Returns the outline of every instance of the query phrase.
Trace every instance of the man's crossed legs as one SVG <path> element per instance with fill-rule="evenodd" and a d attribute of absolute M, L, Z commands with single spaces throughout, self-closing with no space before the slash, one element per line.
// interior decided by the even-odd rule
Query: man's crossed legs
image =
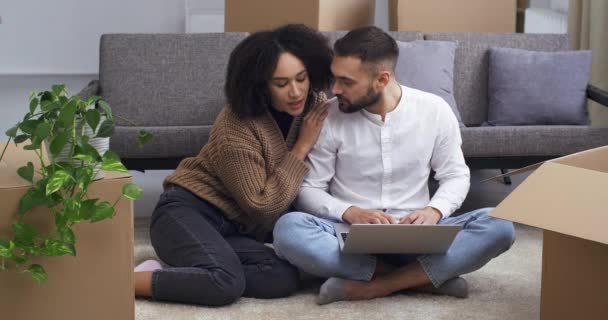
<path fill-rule="evenodd" d="M 412 289 L 461 297 L 467 297 L 467 286 L 465 281 L 459 276 L 479 269 L 492 259 L 509 249 L 515 240 L 513 223 L 487 216 L 493 208 L 485 208 L 469 212 L 456 217 L 450 217 L 439 220 L 439 224 L 457 224 L 462 226 L 450 248 L 445 254 L 414 255 L 384 255 L 342 254 L 339 245 L 334 227 L 335 221 L 324 219 L 302 212 L 291 212 L 280 218 L 274 229 L 274 247 L 278 255 L 307 273 L 320 277 L 329 278 L 322 286 L 317 303 L 324 304 L 340 300 L 363 300 L 386 296 L 403 289 Z"/>

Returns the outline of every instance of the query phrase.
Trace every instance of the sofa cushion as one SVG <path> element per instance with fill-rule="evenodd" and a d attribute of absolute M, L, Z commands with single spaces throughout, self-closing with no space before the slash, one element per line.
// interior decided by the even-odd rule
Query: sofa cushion
<path fill-rule="evenodd" d="M 120 126 L 115 128 L 115 132 L 110 141 L 110 149 L 119 152 L 121 158 L 142 159 L 176 158 L 189 156 L 193 156 L 199 153 L 202 147 L 207 143 L 212 125 L 202 125 L 198 126 L 172 126 L 132 127 Z M 140 129 L 144 129 L 154 136 L 154 140 L 141 148 L 133 147 L 137 145 L 137 134 Z"/>
<path fill-rule="evenodd" d="M 399 52 L 399 56 L 395 72 L 396 79 L 403 85 L 424 91 L 432 93 L 441 97 L 449 104 L 457 119 L 461 127 L 464 127 L 459 113 L 453 93 L 453 80 L 454 58 L 457 43 L 444 41 L 421 41 L 403 42 L 398 40 Z"/>
<path fill-rule="evenodd" d="M 454 41 L 458 42 L 455 59 L 454 74 L 454 86 L 455 98 L 463 121 L 466 126 L 478 126 L 487 120 L 487 88 L 488 48 L 493 47 L 504 47 L 517 48 L 538 51 L 560 51 L 569 50 L 568 34 L 531 34 L 509 33 L 430 33 L 425 35 L 425 40 Z"/>
<path fill-rule="evenodd" d="M 489 67 L 488 93 L 489 103 L 487 124 L 499 126 L 508 125 L 589 125 L 589 120 L 586 108 L 586 89 L 590 74 L 591 62 L 591 51 L 549 52 L 537 52 L 525 50 L 506 48 L 490 48 Z"/>
<path fill-rule="evenodd" d="M 224 86 L 226 67 L 230 52 L 242 40 L 246 37 L 248 33 L 207 33 L 205 34 L 117 34 L 103 35 L 101 39 L 100 56 L 100 93 L 117 114 L 132 121 L 141 126 L 196 126 L 212 124 L 219 111 L 225 106 Z M 131 126 L 129 122 L 117 118 L 117 126 Z"/>
<path fill-rule="evenodd" d="M 560 156 L 602 146 L 608 145 L 608 128 L 597 128 L 586 126 L 504 126 L 500 127 L 467 127 L 461 129 L 463 143 L 462 148 L 465 157 L 500 157 L 515 156 L 519 157 L 526 156 Z"/>

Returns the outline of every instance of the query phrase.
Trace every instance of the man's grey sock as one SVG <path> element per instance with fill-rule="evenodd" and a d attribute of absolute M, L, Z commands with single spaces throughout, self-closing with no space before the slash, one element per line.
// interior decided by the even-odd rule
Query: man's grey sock
<path fill-rule="evenodd" d="M 332 277 L 325 281 L 321 286 L 319 294 L 315 302 L 319 305 L 323 305 L 327 304 L 345 299 L 345 280 L 338 278 L 334 278 Z"/>
<path fill-rule="evenodd" d="M 446 295 L 455 297 L 460 298 L 466 298 L 468 295 L 468 285 L 465 279 L 457 277 L 446 281 L 440 287 L 436 288 L 431 284 L 426 285 L 414 288 L 415 291 L 429 293 Z"/>

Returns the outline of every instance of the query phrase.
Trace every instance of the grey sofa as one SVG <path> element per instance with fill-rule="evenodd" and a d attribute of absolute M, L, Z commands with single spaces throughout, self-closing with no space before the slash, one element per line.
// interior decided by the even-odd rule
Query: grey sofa
<path fill-rule="evenodd" d="M 103 35 L 101 39 L 99 80 L 93 81 L 81 92 L 80 96 L 99 95 L 111 105 L 115 113 L 129 120 L 117 119 L 115 134 L 111 141 L 111 148 L 120 154 L 128 168 L 136 170 L 175 168 L 182 158 L 197 154 L 207 140 L 210 129 L 218 112 L 224 107 L 223 85 L 227 60 L 232 50 L 248 33 L 209 33 L 205 34 L 117 34 Z M 484 127 L 480 126 L 487 118 L 488 99 L 487 90 L 488 48 L 494 46 L 518 48 L 542 51 L 560 51 L 569 49 L 567 35 L 490 33 L 447 33 L 391 32 L 394 38 L 402 41 L 423 40 L 458 41 L 455 59 L 454 82 L 455 98 L 465 126 L 462 130 L 464 156 L 471 168 L 515 168 L 539 161 L 599 146 L 608 145 L 608 128 L 594 128 L 587 126 L 522 126 Z M 155 141 L 140 149 L 135 146 L 136 132 L 143 127 L 155 136 Z M 589 86 L 588 96 L 608 107 L 608 93 Z M 331 44 L 346 32 L 326 32 Z"/>

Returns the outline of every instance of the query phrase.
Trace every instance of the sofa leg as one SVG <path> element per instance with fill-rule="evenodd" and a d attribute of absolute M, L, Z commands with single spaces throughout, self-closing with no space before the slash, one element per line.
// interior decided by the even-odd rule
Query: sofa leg
<path fill-rule="evenodd" d="M 505 185 L 511 185 L 512 183 L 512 182 L 511 178 L 507 176 L 508 177 L 503 177 L 503 181 Z M 505 174 L 509 171 L 506 169 L 499 169 L 501 170 L 501 174 Z"/>

